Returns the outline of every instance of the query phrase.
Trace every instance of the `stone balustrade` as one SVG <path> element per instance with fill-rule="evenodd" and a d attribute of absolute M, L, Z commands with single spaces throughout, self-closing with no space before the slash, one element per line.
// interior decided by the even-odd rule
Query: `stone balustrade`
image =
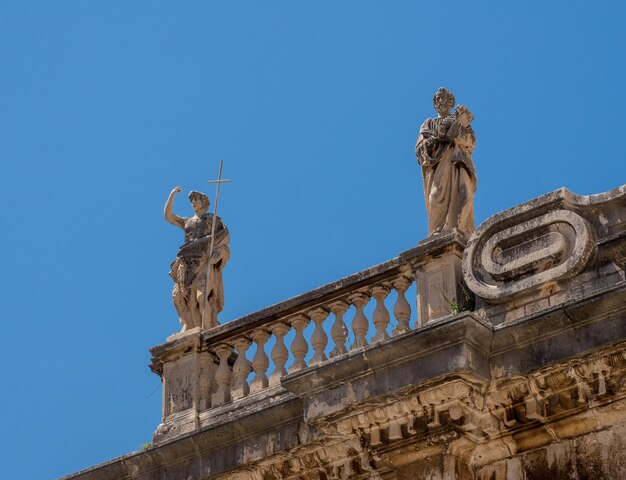
<path fill-rule="evenodd" d="M 213 365 L 206 366 L 203 371 L 214 376 L 192 386 L 189 395 L 172 395 L 164 401 L 164 422 L 174 413 L 195 408 L 211 409 L 280 387 L 282 377 L 311 368 L 406 333 L 429 321 L 455 312 L 449 307 L 459 299 L 457 287 L 460 276 L 460 264 L 465 238 L 456 232 L 421 244 L 391 260 L 252 314 L 203 332 L 193 331 L 172 335 L 166 344 L 154 348 L 152 369 L 164 378 L 164 396 L 168 396 L 168 384 L 186 376 L 170 368 L 170 375 L 163 375 L 163 364 L 177 362 L 177 356 L 184 356 L 193 351 L 211 359 Z M 416 283 L 416 295 L 407 299 L 407 291 Z M 171 408 L 174 403 L 187 402 L 187 404 Z M 426 287 L 430 292 L 421 292 Z M 411 322 L 412 311 L 415 320 Z M 433 269 L 433 264 L 441 266 Z"/>
<path fill-rule="evenodd" d="M 293 313 L 273 315 L 246 328 L 237 328 L 237 324 L 227 324 L 224 332 L 212 338 L 210 332 L 207 341 L 207 350 L 213 354 L 218 364 L 215 378 L 217 390 L 213 397 L 213 407 L 231 400 L 236 400 L 278 384 L 283 376 L 329 361 L 333 358 L 410 331 L 409 319 L 411 315 L 411 308 L 404 292 L 414 283 L 413 273 L 408 269 L 383 281 L 375 281 L 370 285 L 344 291 L 323 298 L 312 307 L 306 306 Z M 397 293 L 391 313 L 385 302 L 389 295 L 394 289 Z M 350 327 L 346 326 L 345 315 L 350 310 L 354 311 Z M 375 304 L 369 319 L 364 311 L 370 302 Z M 289 346 L 285 344 L 285 338 L 291 330 L 294 334 Z M 310 335 L 305 335 L 305 330 L 311 323 L 314 329 Z M 396 325 L 390 333 L 390 326 L 392 314 Z M 236 359 L 230 368 L 233 350 L 236 354 Z M 271 363 L 273 367 L 268 379 L 268 369 Z M 369 330 L 375 330 L 374 334 L 368 339 Z M 265 348 L 268 343 L 272 345 L 270 350 Z M 252 349 L 255 354 L 247 355 Z M 352 335 L 348 334 L 351 327 Z"/>
<path fill-rule="evenodd" d="M 216 406 L 254 394 L 279 384 L 283 376 L 329 361 L 333 358 L 410 331 L 411 307 L 406 297 L 406 291 L 414 282 L 414 276 L 408 264 L 407 268 L 393 269 L 401 272 L 392 273 L 383 280 L 372 279 L 372 283 L 354 288 L 347 286 L 330 295 L 325 295 L 311 307 L 305 299 L 305 307 L 283 314 L 279 313 L 245 327 L 239 327 L 238 321 L 222 326 L 223 332 L 208 332 L 206 349 L 214 355 L 218 366 L 215 375 L 216 392 L 212 395 L 212 406 Z M 397 292 L 391 312 L 385 302 L 392 291 Z M 366 306 L 371 303 L 375 304 L 369 319 L 365 312 Z M 285 338 L 291 330 L 294 334 L 292 341 L 286 346 Z M 353 313 L 349 327 L 346 323 L 345 316 L 351 309 Z M 305 335 L 305 330 L 311 323 L 314 329 L 310 335 Z M 393 314 L 396 328 L 389 329 Z M 232 361 L 232 351 L 236 352 L 236 360 Z M 268 377 L 268 369 L 272 363 L 273 368 Z M 375 331 L 368 340 L 369 330 Z M 265 347 L 268 343 L 272 345 L 270 350 Z M 252 349 L 255 354 L 247 355 Z"/>

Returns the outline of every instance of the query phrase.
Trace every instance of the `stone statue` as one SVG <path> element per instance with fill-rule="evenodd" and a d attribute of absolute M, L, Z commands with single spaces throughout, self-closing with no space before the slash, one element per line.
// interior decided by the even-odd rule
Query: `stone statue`
<path fill-rule="evenodd" d="M 476 172 L 472 159 L 472 154 L 476 142 L 474 133 L 470 125 L 474 115 L 463 105 L 457 106 L 453 114 L 449 113 L 455 104 L 455 95 L 441 87 L 433 96 L 434 106 L 438 114 L 438 118 L 429 118 L 421 126 L 416 146 L 416 157 L 422 168 L 422 174 L 428 219 L 428 236 L 456 229 L 468 235 L 474 231 L 474 210 L 473 199 L 477 184 Z"/>
<path fill-rule="evenodd" d="M 202 193 L 194 191 L 189 192 L 189 198 L 195 214 L 191 219 L 178 216 L 172 213 L 174 198 L 182 189 L 177 186 L 171 192 L 165 204 L 164 215 L 168 222 L 184 230 L 184 242 L 171 266 L 170 276 L 174 280 L 173 301 L 183 326 L 182 332 L 197 327 L 203 326 L 202 317 L 205 311 L 204 328 L 211 328 L 217 325 L 217 315 L 224 307 L 224 296 L 221 272 L 230 256 L 228 230 L 220 218 L 208 213 L 209 201 L 208 197 Z M 213 221 L 217 222 L 215 226 L 215 236 L 211 258 L 209 258 Z M 206 284 L 209 263 L 211 271 L 208 289 Z"/>

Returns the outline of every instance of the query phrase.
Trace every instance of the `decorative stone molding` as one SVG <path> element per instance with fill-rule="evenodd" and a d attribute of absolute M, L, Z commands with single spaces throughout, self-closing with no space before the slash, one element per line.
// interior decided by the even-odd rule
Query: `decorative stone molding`
<path fill-rule="evenodd" d="M 246 467 L 245 471 L 233 472 L 216 477 L 216 480 L 299 480 L 303 478 L 313 480 L 347 480 L 351 478 L 360 478 L 364 475 L 373 480 L 381 480 L 380 470 L 384 470 L 384 466 L 380 465 L 380 459 L 364 446 L 359 438 L 353 436 L 349 438 L 335 438 L 323 444 L 316 443 L 302 447 L 286 454 L 281 454 Z"/>
<path fill-rule="evenodd" d="M 586 267 L 594 252 L 593 234 L 590 225 L 579 215 L 574 212 L 565 210 L 556 210 L 519 222 L 524 216 L 513 215 L 506 219 L 489 219 L 481 226 L 470 239 L 463 260 L 463 270 L 466 283 L 472 291 L 482 298 L 494 302 L 502 302 L 521 293 L 533 290 L 546 284 L 574 276 Z"/>
<path fill-rule="evenodd" d="M 622 344 L 589 357 L 577 359 L 564 364 L 555 365 L 527 375 L 486 382 L 464 378 L 457 378 L 432 387 L 411 392 L 359 408 L 349 414 L 327 422 L 321 427 L 324 433 L 331 436 L 358 437 L 363 438 L 369 448 L 377 448 L 417 435 L 431 435 L 443 427 L 451 427 L 475 444 L 481 444 L 538 423 L 547 424 L 590 408 L 626 397 L 626 345 Z"/>
<path fill-rule="evenodd" d="M 470 238 L 463 256 L 463 275 L 468 287 L 477 295 L 489 303 L 501 303 L 521 295 L 533 292 L 577 275 L 591 264 L 599 245 L 605 258 L 622 265 L 626 249 L 623 223 L 620 219 L 624 209 L 623 203 L 626 196 L 626 186 L 602 194 L 585 196 L 576 195 L 565 189 L 561 189 L 495 215 L 484 222 Z"/>
<path fill-rule="evenodd" d="M 501 432 L 537 421 L 546 423 L 626 396 L 626 346 L 622 344 L 618 347 L 610 349 L 590 357 L 576 359 L 564 364 L 552 366 L 533 373 L 525 377 L 510 378 L 499 382 L 493 382 L 486 397 L 486 405 L 501 421 Z M 488 432 L 493 436 L 494 432 Z"/>
<path fill-rule="evenodd" d="M 481 385 L 462 379 L 456 379 L 437 386 L 404 396 L 404 398 L 391 400 L 387 403 L 381 403 L 368 409 L 359 411 L 332 424 L 327 427 L 328 433 L 334 429 L 337 434 L 344 435 L 354 434 L 363 437 L 367 437 L 368 446 L 375 447 L 442 427 L 448 420 L 452 420 L 462 431 L 472 432 L 482 423 L 481 419 L 484 399 L 481 393 Z"/>

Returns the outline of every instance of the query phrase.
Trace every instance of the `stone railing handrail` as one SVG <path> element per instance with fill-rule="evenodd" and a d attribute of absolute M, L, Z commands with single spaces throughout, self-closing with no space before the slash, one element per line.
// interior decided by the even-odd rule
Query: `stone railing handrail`
<path fill-rule="evenodd" d="M 414 268 L 428 256 L 435 256 L 442 250 L 455 243 L 463 248 L 468 240 L 456 231 L 448 235 L 442 235 L 402 253 L 392 259 L 356 273 L 265 308 L 207 331 L 203 335 L 204 339 L 211 344 L 218 342 L 233 335 L 292 315 L 300 311 L 314 308 L 319 305 L 338 299 L 358 290 L 392 278 L 398 275 L 409 275 L 414 278 Z"/>
<path fill-rule="evenodd" d="M 238 332 L 284 318 L 306 309 L 309 309 L 345 296 L 364 287 L 371 286 L 378 282 L 382 282 L 398 275 L 414 275 L 411 271 L 411 261 L 419 256 L 419 252 L 415 252 L 415 248 L 392 259 L 325 285 L 270 306 L 258 311 L 212 329 L 204 333 L 205 340 L 211 343 L 217 342 Z"/>

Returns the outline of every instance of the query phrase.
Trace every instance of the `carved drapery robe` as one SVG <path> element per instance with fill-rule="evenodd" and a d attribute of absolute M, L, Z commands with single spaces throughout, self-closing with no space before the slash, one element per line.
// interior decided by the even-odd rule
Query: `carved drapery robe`
<path fill-rule="evenodd" d="M 477 183 L 475 170 L 471 155 L 475 146 L 475 136 L 471 127 L 464 127 L 457 122 L 453 116 L 430 118 L 422 124 L 416 146 L 416 157 L 421 166 L 428 220 L 428 231 L 430 235 L 451 230 L 455 228 L 469 235 L 475 230 L 474 222 L 473 199 Z"/>
<path fill-rule="evenodd" d="M 208 214 L 201 218 L 194 217 L 185 219 L 185 242 L 180 248 L 175 260 L 171 265 L 170 275 L 175 283 L 173 294 L 173 301 L 183 325 L 183 331 L 202 325 L 203 296 L 206 294 L 209 302 L 208 317 L 205 321 L 207 327 L 211 328 L 217 324 L 217 315 L 224 307 L 224 291 L 222 279 L 222 270 L 230 256 L 230 250 L 228 246 L 230 238 L 228 231 L 221 218 L 217 216 L 217 222 L 211 264 L 210 282 L 208 290 L 206 289 L 207 273 L 209 262 L 209 252 L 211 240 L 211 231 L 214 215 Z"/>

